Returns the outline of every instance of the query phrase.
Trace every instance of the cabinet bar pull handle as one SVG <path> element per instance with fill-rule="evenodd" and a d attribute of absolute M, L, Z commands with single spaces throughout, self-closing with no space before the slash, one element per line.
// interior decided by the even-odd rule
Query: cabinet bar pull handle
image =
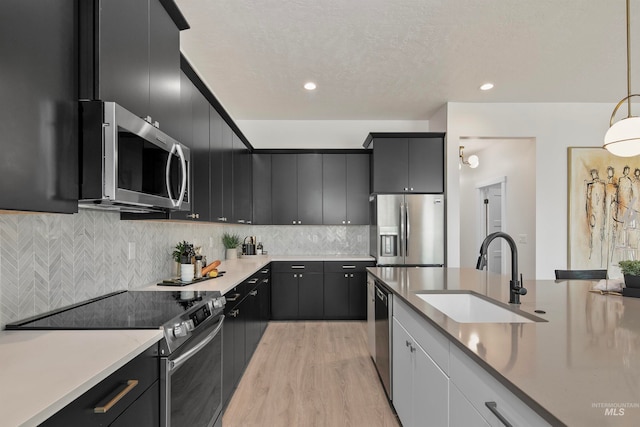
<path fill-rule="evenodd" d="M 342 268 L 345 269 L 354 269 L 357 267 L 354 265 L 343 265 Z"/>
<path fill-rule="evenodd" d="M 246 283 L 251 284 L 256 284 L 258 282 L 258 278 L 255 278 L 250 280 Z"/>
<path fill-rule="evenodd" d="M 269 273 L 269 269 L 265 269 L 260 271 L 261 274 L 265 274 Z"/>
<path fill-rule="evenodd" d="M 291 268 L 294 269 L 305 269 L 305 266 L 303 265 L 292 265 Z"/>
<path fill-rule="evenodd" d="M 249 295 L 252 296 L 256 296 L 258 293 L 258 291 L 256 290 L 254 290 L 250 292 Z"/>
<path fill-rule="evenodd" d="M 489 402 L 485 402 L 485 406 L 500 420 L 505 427 L 512 427 L 512 424 L 508 422 L 508 420 L 499 412 L 497 407 L 497 403 L 493 401 Z"/>
<path fill-rule="evenodd" d="M 233 302 L 237 301 L 237 300 L 241 295 L 240 293 L 236 293 L 231 296 L 232 297 L 227 297 L 225 298 L 227 302 Z"/>
<path fill-rule="evenodd" d="M 137 380 L 128 380 L 126 386 L 104 406 L 99 406 L 94 408 L 94 413 L 101 414 L 106 413 L 126 395 L 134 388 L 138 385 L 139 381 Z"/>

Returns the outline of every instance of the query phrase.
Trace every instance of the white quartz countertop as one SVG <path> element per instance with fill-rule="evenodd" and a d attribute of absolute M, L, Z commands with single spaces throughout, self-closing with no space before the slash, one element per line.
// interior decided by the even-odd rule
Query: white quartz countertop
<path fill-rule="evenodd" d="M 114 330 L 34 331 L 0 331 L 0 424 L 4 427 L 20 427 L 36 426 L 41 423 L 134 358 L 162 338 L 162 330 Z"/>
<path fill-rule="evenodd" d="M 220 291 L 223 295 L 243 281 L 247 279 L 259 270 L 271 262 L 284 261 L 338 261 L 352 262 L 365 261 L 372 262 L 376 259 L 367 255 L 257 255 L 253 256 L 243 256 L 237 259 L 231 260 L 224 260 L 217 269 L 221 272 L 225 272 L 223 276 L 202 281 L 189 285 L 177 287 L 178 286 L 158 286 L 157 283 L 150 284 L 140 289 L 146 291 L 174 291 L 178 290 L 185 291 Z"/>

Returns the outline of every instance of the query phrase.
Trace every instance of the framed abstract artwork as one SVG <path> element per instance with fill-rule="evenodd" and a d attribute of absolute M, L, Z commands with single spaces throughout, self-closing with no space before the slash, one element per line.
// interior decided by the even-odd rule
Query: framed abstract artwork
<path fill-rule="evenodd" d="M 639 226 L 638 215 L 640 211 L 640 157 L 618 157 L 599 147 L 568 147 L 568 266 L 572 269 L 606 269 L 624 259 L 638 259 Z"/>

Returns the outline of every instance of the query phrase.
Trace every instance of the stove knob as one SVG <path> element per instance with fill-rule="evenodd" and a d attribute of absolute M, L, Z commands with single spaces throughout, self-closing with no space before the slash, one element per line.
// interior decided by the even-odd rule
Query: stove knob
<path fill-rule="evenodd" d="M 224 305 L 226 301 L 224 297 L 223 297 L 213 300 L 213 306 L 216 308 L 222 308 Z"/>
<path fill-rule="evenodd" d="M 179 338 L 184 337 L 188 335 L 188 331 L 187 329 L 186 322 L 182 322 L 184 323 L 174 325 L 173 330 L 173 334 L 175 338 Z"/>
<path fill-rule="evenodd" d="M 182 325 L 186 328 L 187 331 L 191 331 L 195 329 L 194 321 L 191 319 L 183 322 L 182 321 Z"/>

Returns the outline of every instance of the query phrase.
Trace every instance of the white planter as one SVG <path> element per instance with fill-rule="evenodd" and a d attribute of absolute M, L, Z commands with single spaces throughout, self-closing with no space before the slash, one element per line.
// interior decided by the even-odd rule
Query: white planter
<path fill-rule="evenodd" d="M 237 248 L 233 248 L 231 249 L 226 249 L 226 260 L 235 259 L 238 257 L 238 252 Z"/>

